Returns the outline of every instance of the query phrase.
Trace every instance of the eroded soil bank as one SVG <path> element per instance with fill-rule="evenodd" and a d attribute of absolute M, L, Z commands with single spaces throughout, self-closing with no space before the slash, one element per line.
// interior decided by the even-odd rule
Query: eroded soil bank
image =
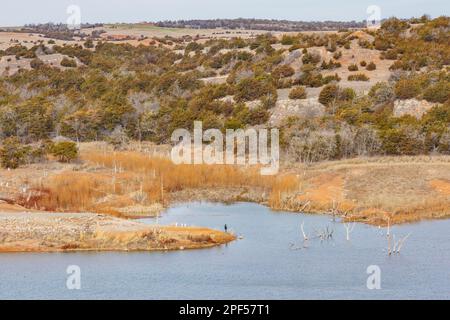
<path fill-rule="evenodd" d="M 267 179 L 261 177 L 258 170 L 243 168 L 189 166 L 177 167 L 162 158 L 155 158 L 150 151 L 132 152 L 106 152 L 99 154 L 88 149 L 83 151 L 81 160 L 70 164 L 63 164 L 52 161 L 22 167 L 16 170 L 0 170 L 0 212 L 6 212 L 0 214 L 0 251 L 124 250 L 170 250 L 211 247 L 232 241 L 234 236 L 203 228 L 153 227 L 129 219 L 130 218 L 156 216 L 166 208 L 180 202 L 212 201 L 229 203 L 238 202 L 252 202 L 265 205 L 274 210 L 308 213 L 330 214 L 348 221 L 354 221 L 381 226 L 413 222 L 426 219 L 450 218 L 450 156 L 384 157 L 361 158 L 312 164 L 283 163 L 278 175 Z M 92 214 L 72 212 L 97 212 Z"/>
<path fill-rule="evenodd" d="M 240 201 L 259 203 L 267 206 L 274 210 L 287 211 L 298 213 L 328 214 L 344 218 L 344 220 L 384 226 L 388 223 L 393 224 L 409 223 L 430 219 L 442 219 L 450 217 L 450 157 L 387 157 L 333 161 L 309 165 L 292 165 L 284 168 L 280 174 L 280 183 L 274 185 L 272 189 L 251 187 L 229 188 L 208 188 L 186 189 L 171 194 L 172 202 L 186 202 L 199 200 L 230 203 Z M 283 178 L 287 182 L 283 186 Z"/>

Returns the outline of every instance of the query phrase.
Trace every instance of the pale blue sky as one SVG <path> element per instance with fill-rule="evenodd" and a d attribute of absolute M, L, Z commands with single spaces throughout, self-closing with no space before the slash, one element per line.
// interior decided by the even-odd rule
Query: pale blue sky
<path fill-rule="evenodd" d="M 82 15 L 82 22 L 131 22 L 188 19 L 234 18 L 242 17 L 247 18 L 265 18 L 297 20 L 334 20 L 345 21 L 354 20 L 361 21 L 366 19 L 366 8 L 370 5 L 378 5 L 381 9 L 382 18 L 393 16 L 402 17 L 420 16 L 425 13 L 435 16 L 450 14 L 450 0 L 355 0 L 214 0 L 1 0 L 0 9 L 0 26 L 16 26 L 28 23 L 49 22 L 65 22 L 67 18 L 66 9 L 68 5 L 75 4 L 80 6 Z"/>

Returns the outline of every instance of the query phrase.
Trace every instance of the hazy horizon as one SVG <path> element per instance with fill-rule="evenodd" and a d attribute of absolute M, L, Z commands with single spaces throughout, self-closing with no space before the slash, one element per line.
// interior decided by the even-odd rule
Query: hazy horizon
<path fill-rule="evenodd" d="M 63 0 L 56 3 L 51 0 L 42 0 L 38 3 L 30 0 L 15 0 L 17 1 L 4 3 L 0 12 L 0 26 L 19 26 L 27 24 L 52 22 L 56 23 L 65 22 L 69 16 L 66 11 L 69 5 L 78 5 L 81 10 L 82 23 L 133 23 L 145 21 L 153 22 L 166 20 L 221 19 L 251 18 L 302 21 L 365 21 L 367 17 L 366 9 L 371 5 L 380 6 L 382 19 L 394 16 L 401 18 L 419 17 L 424 14 L 434 17 L 450 13 L 450 3 L 442 0 L 414 0 L 410 1 L 402 0 L 394 2 L 385 0 L 376 1 L 356 0 L 350 0 L 343 3 L 337 3 L 331 0 L 318 1 L 308 0 L 280 0 L 276 2 L 265 0 L 248 0 L 244 2 L 236 0 L 229 0 L 225 2 L 212 2 L 208 0 L 154 0 L 150 1 L 140 0 L 112 0 L 108 1 L 100 0 Z"/>

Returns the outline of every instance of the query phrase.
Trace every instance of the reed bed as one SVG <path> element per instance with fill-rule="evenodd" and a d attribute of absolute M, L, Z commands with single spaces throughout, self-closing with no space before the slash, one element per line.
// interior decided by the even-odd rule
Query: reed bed
<path fill-rule="evenodd" d="M 136 208 L 143 209 L 166 207 L 181 194 L 183 201 L 195 201 L 210 190 L 216 201 L 227 201 L 228 191 L 246 195 L 250 189 L 254 194 L 242 198 L 264 203 L 273 209 L 300 212 L 324 212 L 345 216 L 347 220 L 383 225 L 389 215 L 392 223 L 410 222 L 428 218 L 443 218 L 449 216 L 450 172 L 447 157 L 437 158 L 435 162 L 425 163 L 425 157 L 402 161 L 395 159 L 392 163 L 382 159 L 374 162 L 365 159 L 317 164 L 307 168 L 285 169 L 275 176 L 262 176 L 258 166 L 202 165 L 176 165 L 162 156 L 132 151 L 120 152 L 91 150 L 81 151 L 82 164 L 70 167 L 64 172 L 54 173 L 35 186 L 34 194 L 25 193 L 19 204 L 30 208 L 51 211 L 74 212 L 94 212 L 125 216 Z"/>
<path fill-rule="evenodd" d="M 83 171 L 68 171 L 52 176 L 36 188 L 40 190 L 40 197 L 34 200 L 34 206 L 48 210 L 81 212 L 88 211 L 107 213 L 119 215 L 117 208 L 131 206 L 136 204 L 147 205 L 158 203 L 166 206 L 170 201 L 170 193 L 189 188 L 218 188 L 257 187 L 270 191 L 275 183 L 279 183 L 276 177 L 260 175 L 260 168 L 256 166 L 204 165 L 176 165 L 169 159 L 161 157 L 156 157 L 137 152 L 96 152 L 90 151 L 81 153 L 81 158 L 84 163 Z"/>
<path fill-rule="evenodd" d="M 291 196 L 292 194 L 301 189 L 301 184 L 300 180 L 297 176 L 293 175 L 283 175 L 276 178 L 272 186 L 271 192 L 270 194 L 268 203 L 271 208 L 276 209 L 283 209 L 285 200 Z"/>

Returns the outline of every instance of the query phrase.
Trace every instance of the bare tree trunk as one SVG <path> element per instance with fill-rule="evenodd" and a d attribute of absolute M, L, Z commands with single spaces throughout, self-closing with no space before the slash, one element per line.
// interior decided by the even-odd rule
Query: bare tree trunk
<path fill-rule="evenodd" d="M 355 223 L 345 223 L 344 226 L 346 230 L 346 240 L 349 241 L 350 239 L 350 234 L 353 230 L 355 226 Z"/>
<path fill-rule="evenodd" d="M 405 242 L 409 237 L 411 234 L 410 232 L 408 235 L 402 238 L 398 241 L 397 249 L 397 253 L 400 253 L 400 251 L 402 247 Z"/>
<path fill-rule="evenodd" d="M 308 236 L 306 234 L 304 230 L 304 222 L 302 222 L 301 227 L 301 229 L 303 236 L 304 241 L 307 241 L 308 240 Z"/>
<path fill-rule="evenodd" d="M 397 243 L 395 238 L 395 234 L 393 234 L 392 237 L 393 242 L 392 253 L 394 253 L 395 255 L 396 251 Z"/>
<path fill-rule="evenodd" d="M 388 247 L 388 255 L 391 255 L 392 254 L 391 249 L 391 242 L 390 225 L 390 218 L 388 218 L 388 227 L 387 231 Z"/>

